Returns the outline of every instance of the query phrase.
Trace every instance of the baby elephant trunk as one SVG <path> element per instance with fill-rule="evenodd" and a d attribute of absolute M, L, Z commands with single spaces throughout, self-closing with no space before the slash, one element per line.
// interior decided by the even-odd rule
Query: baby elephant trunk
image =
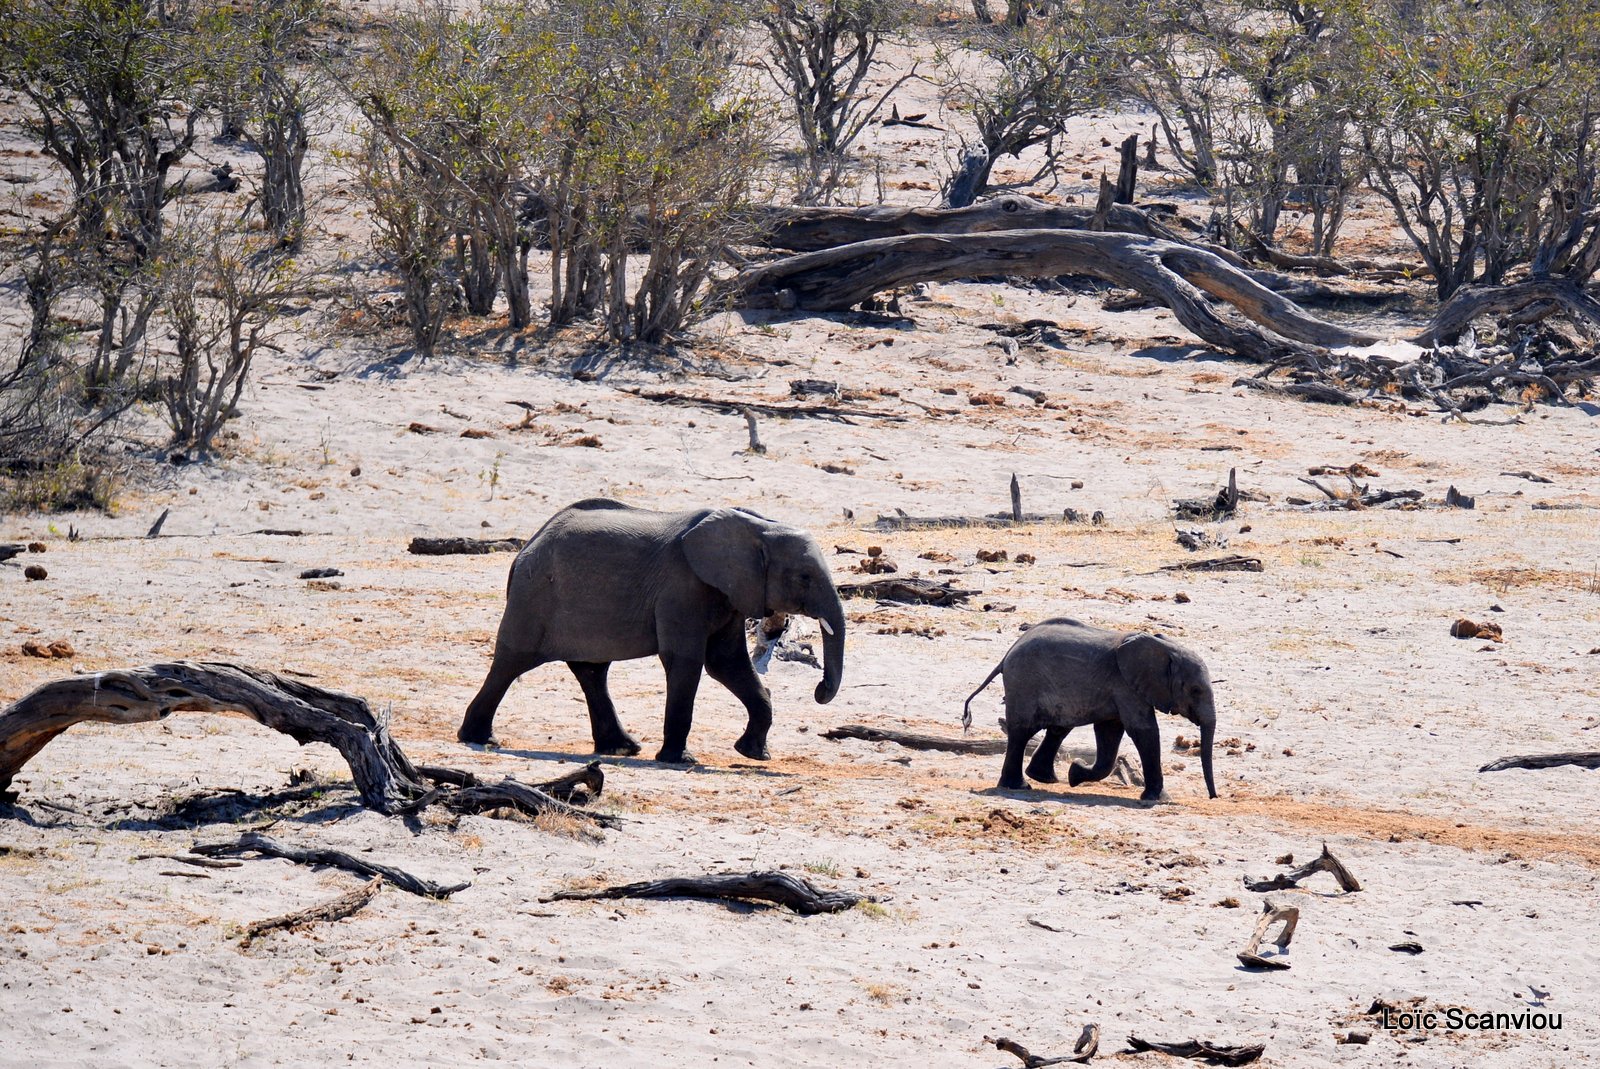
<path fill-rule="evenodd" d="M 1215 729 L 1215 722 L 1213 718 L 1200 724 L 1201 763 L 1205 783 L 1209 797 L 1214 798 L 1218 797 L 1214 784 L 1213 767 L 1213 748 Z"/>
<path fill-rule="evenodd" d="M 837 693 L 841 684 L 844 666 L 845 618 L 842 605 L 830 584 L 825 603 L 816 607 L 814 612 L 808 613 L 817 619 L 823 630 L 824 667 L 822 680 L 815 689 L 814 697 L 816 702 L 825 704 L 831 701 Z"/>

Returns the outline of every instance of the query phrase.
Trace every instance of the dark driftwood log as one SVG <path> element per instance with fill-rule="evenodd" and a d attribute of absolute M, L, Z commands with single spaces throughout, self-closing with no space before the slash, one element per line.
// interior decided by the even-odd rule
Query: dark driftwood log
<path fill-rule="evenodd" d="M 600 762 L 592 761 L 580 769 L 561 777 L 542 783 L 526 785 L 559 801 L 573 805 L 586 805 L 602 794 L 605 778 Z M 460 788 L 485 786 L 483 781 L 469 772 L 434 766 L 418 766 L 417 771 L 424 779 Z"/>
<path fill-rule="evenodd" d="M 1240 497 L 1237 485 L 1237 468 L 1230 468 L 1227 485 L 1219 489 L 1212 499 L 1181 499 L 1174 502 L 1173 507 L 1176 517 L 1184 519 L 1221 520 L 1232 516 L 1237 510 Z"/>
<path fill-rule="evenodd" d="M 858 583 L 839 583 L 837 588 L 840 598 L 870 598 L 887 601 L 945 606 L 960 604 L 979 592 L 955 588 L 949 581 L 941 582 L 918 578 L 887 577 Z"/>
<path fill-rule="evenodd" d="M 1353 394 L 1321 383 L 1295 383 L 1281 384 L 1254 377 L 1242 377 L 1231 383 L 1235 387 L 1243 387 L 1262 393 L 1312 402 L 1348 406 L 1356 405 L 1362 399 Z"/>
<path fill-rule="evenodd" d="M 1230 555 L 1224 557 L 1173 564 L 1161 567 L 1160 571 L 1203 571 L 1207 572 L 1232 571 L 1262 572 L 1264 568 L 1261 559 L 1239 555 Z"/>
<path fill-rule="evenodd" d="M 1255 881 L 1246 876 L 1244 882 L 1247 890 L 1258 893 L 1297 887 L 1300 881 L 1318 872 L 1326 872 L 1333 876 L 1342 890 L 1348 893 L 1358 892 L 1362 889 L 1360 883 L 1338 859 L 1333 856 L 1324 842 L 1320 856 L 1308 863 L 1287 873 L 1281 873 L 1267 880 Z"/>
<path fill-rule="evenodd" d="M 412 765 L 389 734 L 386 718 L 374 715 L 365 700 L 352 695 L 315 686 L 259 669 L 230 663 L 183 661 L 82 675 L 43 685 L 0 712 L 0 792 L 6 792 L 17 772 L 50 741 L 73 725 L 85 721 L 126 724 L 160 721 L 175 712 L 239 712 L 302 743 L 321 742 L 336 747 L 349 765 L 364 804 L 385 813 L 396 813 L 427 790 Z"/>
<path fill-rule="evenodd" d="M 1139 134 L 1131 134 L 1121 142 L 1118 178 L 1115 187 L 1115 204 L 1130 205 L 1134 203 L 1137 172 L 1139 164 L 1138 151 Z"/>
<path fill-rule="evenodd" d="M 1564 752 L 1539 755 L 1508 756 L 1493 761 L 1481 767 L 1479 772 L 1488 772 L 1512 769 L 1542 769 L 1567 765 L 1573 765 L 1589 769 L 1600 769 L 1600 752 Z"/>
<path fill-rule="evenodd" d="M 1600 328 L 1600 300 L 1576 283 L 1561 279 L 1531 280 L 1505 286 L 1469 286 L 1457 291 L 1436 313 L 1427 329 L 1413 339 L 1418 345 L 1455 340 L 1478 317 L 1506 315 L 1541 302 L 1552 302 L 1574 318 L 1585 322 L 1591 329 Z"/>
<path fill-rule="evenodd" d="M 1043 523 L 1063 523 L 1063 517 L 1043 514 L 1024 514 L 1019 521 L 1008 515 L 974 516 L 933 516 L 929 517 L 899 516 L 878 516 L 872 525 L 873 530 L 886 531 L 972 528 L 1006 528 Z"/>
<path fill-rule="evenodd" d="M 546 792 L 507 777 L 496 783 L 481 783 L 438 794 L 429 800 L 460 814 L 477 814 L 499 809 L 511 809 L 529 816 L 551 813 L 610 828 L 618 827 L 622 822 L 621 818 L 580 808 L 558 800 Z"/>
<path fill-rule="evenodd" d="M 281 916 L 251 923 L 245 930 L 242 941 L 242 946 L 247 946 L 257 937 L 273 930 L 294 928 L 317 922 L 338 920 L 351 915 L 360 910 L 378 894 L 384 881 L 382 877 L 376 877 L 361 887 L 323 904 Z"/>
<path fill-rule="evenodd" d="M 193 845 L 191 852 L 205 858 L 252 855 L 282 859 L 305 865 L 334 867 L 366 876 L 380 878 L 403 890 L 415 895 L 440 899 L 470 887 L 470 883 L 443 885 L 414 876 L 394 867 L 366 860 L 341 851 L 323 848 L 303 849 L 282 844 L 256 832 L 247 832 L 235 841 Z"/>
<path fill-rule="evenodd" d="M 834 741 L 852 739 L 873 742 L 888 742 L 920 751 L 935 751 L 974 755 L 997 755 L 1005 752 L 1007 744 L 1006 739 L 976 739 L 925 735 L 853 724 L 837 726 L 822 733 L 821 737 Z M 1030 751 L 1036 747 L 1036 743 L 1030 743 Z"/>
<path fill-rule="evenodd" d="M 1330 347 L 1371 345 L 1378 337 L 1319 320 L 1214 253 L 1177 242 L 1121 233 L 1035 229 L 955 236 L 920 235 L 872 240 L 794 256 L 745 269 L 726 284 L 734 303 L 755 307 L 783 304 L 814 311 L 844 311 L 884 290 L 926 281 L 944 281 L 986 275 L 1054 276 L 1064 274 L 1090 275 L 1132 289 L 1172 310 L 1182 324 L 1208 344 L 1265 364 L 1286 358 L 1313 359 Z M 1223 317 L 1208 297 L 1233 305 L 1240 316 Z"/>
<path fill-rule="evenodd" d="M 1021 1059 L 1025 1069 L 1043 1069 L 1048 1066 L 1063 1064 L 1087 1064 L 1098 1051 L 1100 1032 L 1096 1024 L 1087 1024 L 1083 1029 L 1071 1055 L 1055 1057 L 1046 1057 L 1033 1054 L 1019 1043 L 1008 1038 L 1002 1037 L 993 1039 L 994 1046 Z"/>
<path fill-rule="evenodd" d="M 432 538 L 419 536 L 412 539 L 408 547 L 408 552 L 418 555 L 478 555 L 496 552 L 516 552 L 523 546 L 522 540 L 514 538 L 496 539 L 491 540 L 462 537 Z"/>
<path fill-rule="evenodd" d="M 763 901 L 786 907 L 803 915 L 841 912 L 871 898 L 842 891 L 820 891 L 805 879 L 782 872 L 767 871 L 743 874 L 731 873 L 688 878 L 673 878 L 635 883 L 589 891 L 585 890 L 560 891 L 540 901 L 683 897 L 736 901 Z"/>
<path fill-rule="evenodd" d="M 1019 195 L 1007 195 L 960 208 L 905 207 L 890 205 L 859 207 L 774 207 L 762 215 L 766 246 L 798 252 L 818 251 L 870 240 L 924 234 L 960 235 L 1026 229 L 1053 230 L 1085 230 L 1095 215 L 1093 207 L 1054 205 Z M 1177 236 L 1142 211 L 1118 205 L 1108 214 L 1104 230 L 1171 239 Z"/>
<path fill-rule="evenodd" d="M 1227 1045 L 1191 1040 L 1176 1042 L 1149 1041 L 1130 1035 L 1128 1042 L 1134 1053 L 1155 1052 L 1227 1066 L 1241 1066 L 1251 1064 L 1261 1057 L 1265 1049 L 1265 1044 Z"/>
<path fill-rule="evenodd" d="M 865 418 L 904 423 L 908 417 L 861 408 L 814 404 L 801 404 L 789 405 L 730 400 L 643 389 L 625 389 L 621 391 L 652 402 L 701 408 L 740 415 L 752 412 L 782 418 L 814 418 L 852 425 L 852 418 Z"/>

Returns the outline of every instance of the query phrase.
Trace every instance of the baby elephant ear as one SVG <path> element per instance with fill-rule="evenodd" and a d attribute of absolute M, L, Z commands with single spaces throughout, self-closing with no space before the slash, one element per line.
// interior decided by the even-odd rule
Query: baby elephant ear
<path fill-rule="evenodd" d="M 1115 648 L 1114 655 L 1124 681 L 1145 701 L 1161 711 L 1170 711 L 1174 705 L 1170 681 L 1172 656 L 1169 646 L 1163 639 L 1144 633 L 1135 633 L 1124 638 Z"/>
<path fill-rule="evenodd" d="M 681 543 L 690 568 L 701 581 L 723 593 L 746 619 L 766 617 L 767 563 L 763 538 L 762 521 L 732 509 L 717 509 L 682 534 Z"/>

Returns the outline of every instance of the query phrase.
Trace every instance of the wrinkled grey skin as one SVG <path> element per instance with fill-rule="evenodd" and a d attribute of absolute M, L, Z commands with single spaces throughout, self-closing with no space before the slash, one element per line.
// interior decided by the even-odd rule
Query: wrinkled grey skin
<path fill-rule="evenodd" d="M 1098 753 L 1093 768 L 1074 762 L 1067 773 L 1070 786 L 1101 780 L 1111 773 L 1124 732 L 1132 740 L 1141 761 L 1145 783 L 1144 802 L 1165 800 L 1156 710 L 1177 713 L 1200 727 L 1202 771 L 1209 796 L 1215 798 L 1212 759 L 1216 714 L 1208 668 L 1196 653 L 1162 636 L 1106 630 L 1064 617 L 1036 624 L 1013 645 L 992 673 L 967 700 L 962 722 L 970 727 L 970 702 L 999 674 L 1004 676 L 1008 744 L 999 786 L 1008 790 L 1024 787 L 1022 763 L 1027 743 L 1041 728 L 1046 734 L 1027 769 L 1028 778 L 1044 783 L 1056 783 L 1055 761 L 1060 745 L 1073 727 L 1094 724 Z"/>
<path fill-rule="evenodd" d="M 824 674 L 814 696 L 822 704 L 835 696 L 842 678 L 845 618 L 825 557 L 809 534 L 742 510 L 723 509 L 670 513 L 643 510 L 605 499 L 586 499 L 561 510 L 522 548 L 511 568 L 505 608 L 489 673 L 466 713 L 457 738 L 477 744 L 491 740 L 494 715 L 509 685 L 527 670 L 552 661 L 565 661 L 578 679 L 587 701 L 596 754 L 632 756 L 641 746 L 621 725 L 606 686 L 610 662 L 657 655 L 667 674 L 665 725 L 657 761 L 694 763 L 686 745 L 702 668 L 745 704 L 749 724 L 734 748 L 745 757 L 766 761 L 771 714 L 770 694 L 754 672 L 747 650 L 744 621 L 783 612 L 815 617 L 824 625 Z"/>

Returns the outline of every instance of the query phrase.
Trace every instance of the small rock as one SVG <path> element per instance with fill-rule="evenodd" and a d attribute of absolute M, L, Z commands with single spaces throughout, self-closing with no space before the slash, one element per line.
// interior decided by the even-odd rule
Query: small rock
<path fill-rule="evenodd" d="M 33 553 L 43 553 L 47 551 L 47 547 L 45 543 L 41 542 L 32 542 L 28 544 L 28 552 Z"/>
<path fill-rule="evenodd" d="M 38 581 L 48 579 L 48 571 L 41 565 L 34 564 L 27 566 L 24 570 L 24 575 L 27 580 L 32 581 Z"/>
<path fill-rule="evenodd" d="M 1073 489 L 1082 489 L 1085 485 L 1082 480 L 1072 480 L 1069 486 Z"/>
<path fill-rule="evenodd" d="M 1466 618 L 1459 618 L 1451 627 L 1450 634 L 1454 637 L 1463 639 L 1482 638 L 1498 643 L 1503 641 L 1503 634 L 1501 626 L 1497 623 L 1489 622 L 1478 623 Z"/>
<path fill-rule="evenodd" d="M 326 579 L 345 575 L 340 569 L 327 567 L 306 570 L 299 573 L 298 578 L 307 580 L 314 579 Z"/>
<path fill-rule="evenodd" d="M 74 647 L 65 640 L 57 640 L 47 644 L 37 640 L 28 640 L 22 644 L 22 652 L 26 655 L 46 659 L 63 659 L 70 658 L 76 655 Z"/>
<path fill-rule="evenodd" d="M 1004 550 L 985 550 L 979 549 L 976 554 L 976 559 L 980 562 L 990 563 L 999 562 L 1003 562 L 1008 560 L 1008 553 Z"/>
<path fill-rule="evenodd" d="M 1363 1032 L 1354 1031 L 1337 1037 L 1337 1043 L 1343 1045 L 1353 1044 L 1364 1045 L 1370 1042 L 1370 1035 Z"/>
<path fill-rule="evenodd" d="M 1175 593 L 1173 599 L 1175 603 L 1182 604 L 1188 604 L 1191 602 L 1191 598 L 1186 592 L 1180 591 Z"/>
<path fill-rule="evenodd" d="M 1015 562 L 1019 564 L 1033 564 L 1037 562 L 1037 558 L 1033 554 L 1027 553 L 1020 553 L 1015 557 Z"/>

